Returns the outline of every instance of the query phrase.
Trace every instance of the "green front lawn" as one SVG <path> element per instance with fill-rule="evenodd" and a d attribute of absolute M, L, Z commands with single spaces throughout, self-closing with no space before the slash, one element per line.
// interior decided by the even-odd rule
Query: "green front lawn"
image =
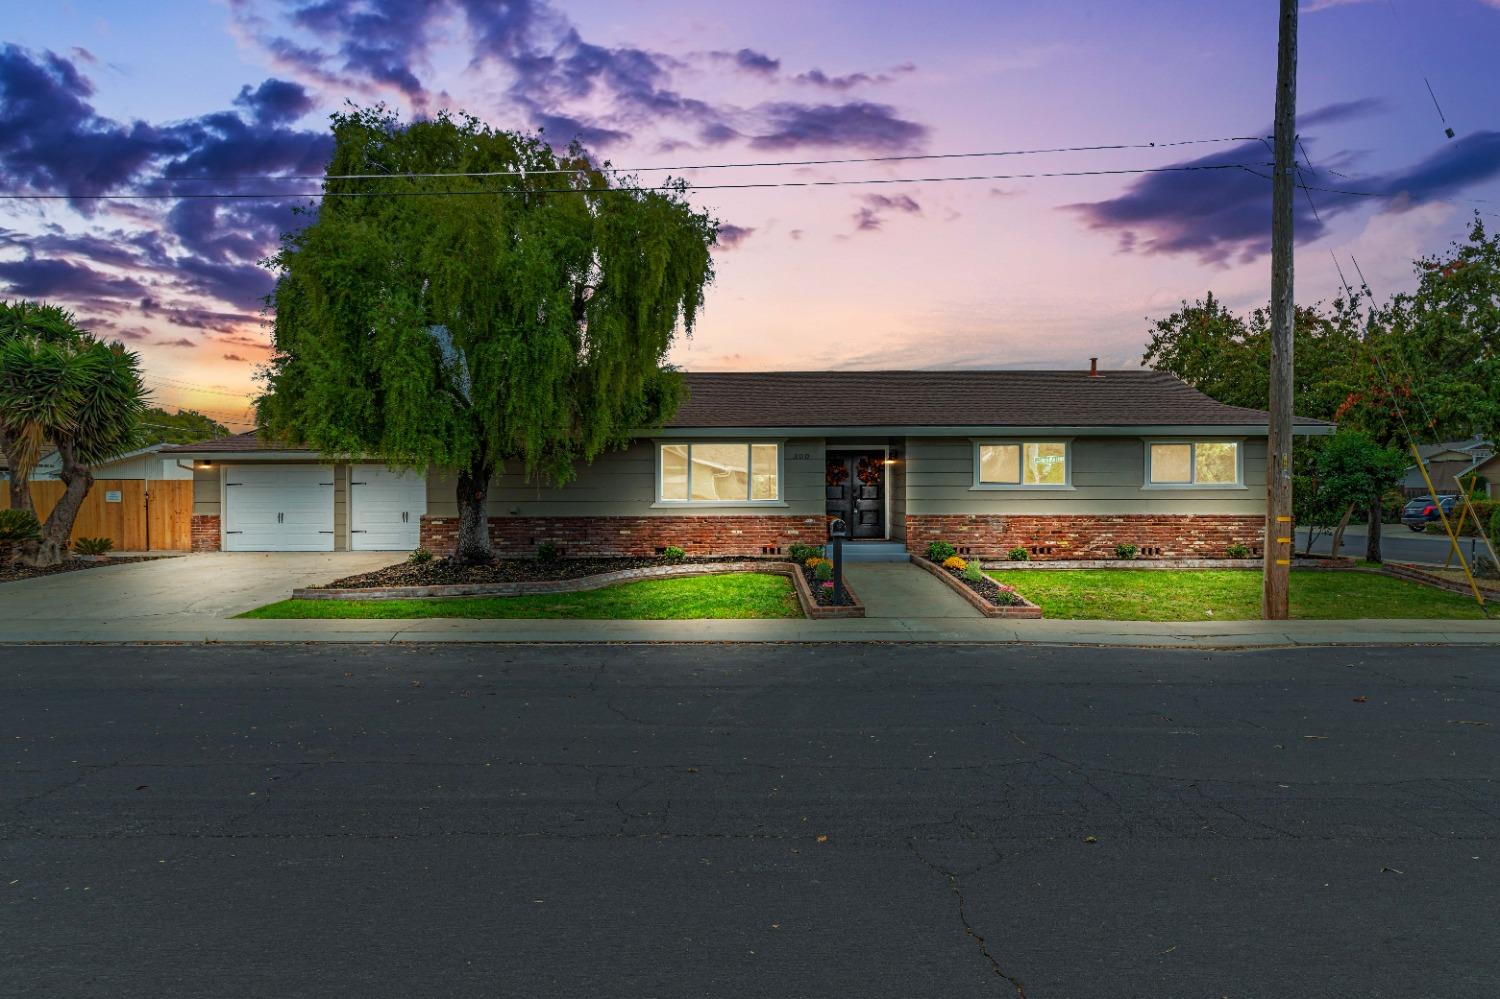
<path fill-rule="evenodd" d="M 1034 570 L 993 570 L 990 575 L 1041 606 L 1046 618 L 1156 621 L 1247 620 L 1260 618 L 1261 573 L 1255 571 L 1231 569 L 1185 570 Z M 1291 574 L 1291 617 L 1305 619 L 1413 618 L 1453 618 L 1476 619 L 1485 617 L 1472 599 L 1392 577 L 1364 571 L 1294 570 Z"/>
<path fill-rule="evenodd" d="M 505 597 L 472 597 L 387 600 L 284 600 L 252 610 L 238 617 L 261 619 L 395 619 L 428 618 L 516 619 L 520 618 L 644 620 L 758 618 L 798 618 L 803 616 L 790 580 L 782 576 L 759 573 L 732 573 L 671 579 L 646 580 L 575 593 Z"/>

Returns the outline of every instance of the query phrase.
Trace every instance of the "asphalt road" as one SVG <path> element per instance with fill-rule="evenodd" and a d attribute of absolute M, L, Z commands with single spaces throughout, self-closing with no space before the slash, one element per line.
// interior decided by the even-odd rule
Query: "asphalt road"
<path fill-rule="evenodd" d="M 29 997 L 835 997 L 1493 997 L 1500 994 L 1500 661 L 1487 650 L 1359 649 L 1221 653 L 1010 647 L 704 645 L 673 647 L 0 647 L 0 995 Z"/>
<path fill-rule="evenodd" d="M 1384 525 L 1381 537 L 1383 559 L 1442 564 L 1452 550 L 1446 536 L 1412 532 L 1406 526 L 1398 525 Z M 1363 558 L 1367 547 L 1367 537 L 1364 530 L 1346 530 L 1340 554 Z M 1312 548 L 1315 553 L 1326 554 L 1331 550 L 1331 536 L 1327 533 L 1322 533 Z M 1463 538 L 1462 543 L 1466 556 L 1473 550 L 1484 553 L 1483 544 L 1475 539 Z M 1305 551 L 1307 531 L 1298 530 L 1297 552 Z"/>

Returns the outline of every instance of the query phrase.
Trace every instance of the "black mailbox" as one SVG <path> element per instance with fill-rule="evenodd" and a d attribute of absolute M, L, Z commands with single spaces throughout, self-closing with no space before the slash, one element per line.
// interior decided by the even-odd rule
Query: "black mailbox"
<path fill-rule="evenodd" d="M 842 543 L 849 535 L 848 526 L 842 518 L 835 518 L 830 522 L 828 530 L 832 543 L 832 550 L 834 602 L 840 606 L 844 601 L 844 589 L 842 577 Z"/>

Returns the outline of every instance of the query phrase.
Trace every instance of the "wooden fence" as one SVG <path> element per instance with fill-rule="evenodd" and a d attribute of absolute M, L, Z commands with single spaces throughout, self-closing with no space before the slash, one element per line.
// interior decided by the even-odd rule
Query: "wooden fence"
<path fill-rule="evenodd" d="M 166 480 L 154 481 L 111 479 L 97 479 L 79 510 L 71 536 L 74 541 L 81 537 L 109 537 L 117 551 L 172 550 L 188 551 L 191 547 L 192 480 Z M 65 484 L 59 480 L 41 480 L 28 483 L 39 519 L 45 520 L 64 492 Z M 9 486 L 7 482 L 0 490 L 0 510 L 9 507 Z"/>

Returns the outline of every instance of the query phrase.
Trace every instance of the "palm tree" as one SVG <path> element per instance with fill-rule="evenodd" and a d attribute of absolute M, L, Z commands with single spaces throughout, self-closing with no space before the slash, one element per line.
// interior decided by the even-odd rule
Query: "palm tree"
<path fill-rule="evenodd" d="M 140 444 L 140 418 L 147 396 L 138 371 L 139 357 L 116 342 L 103 341 L 78 326 L 72 314 L 56 306 L 22 301 L 0 303 L 0 448 L 9 456 L 11 468 L 10 501 L 13 509 L 34 510 L 27 481 L 49 443 L 58 450 L 65 492 L 43 523 L 40 538 L 21 547 L 21 560 L 36 566 L 59 564 L 66 556 L 74 522 L 93 481 L 91 467 Z"/>

